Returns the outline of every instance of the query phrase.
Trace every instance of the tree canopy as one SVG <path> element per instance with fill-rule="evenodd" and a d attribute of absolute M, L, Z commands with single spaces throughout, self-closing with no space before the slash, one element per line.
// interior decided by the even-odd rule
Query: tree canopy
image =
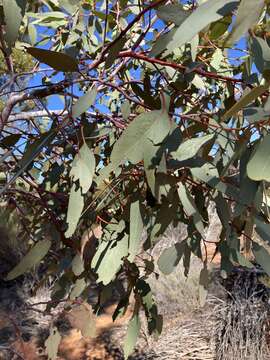
<path fill-rule="evenodd" d="M 270 277 L 270 217 L 269 213 L 270 149 L 269 121 L 270 111 L 269 92 L 270 70 L 269 0 L 200 0 L 196 1 L 92 0 L 0 0 L 0 33 L 1 65 L 0 69 L 1 197 L 12 211 L 17 211 L 23 224 L 22 231 L 29 236 L 29 251 L 19 264 L 7 274 L 6 280 L 13 280 L 41 262 L 46 264 L 44 279 L 52 274 L 57 278 L 48 309 L 64 299 L 73 304 L 79 299 L 87 300 L 89 286 L 96 283 L 100 294 L 94 312 L 111 296 L 115 281 L 122 278 L 125 282 L 124 292 L 113 317 L 124 314 L 133 296 L 133 314 L 128 328 L 124 349 L 126 358 L 132 353 L 140 327 L 139 312 L 145 312 L 150 334 L 161 334 L 162 321 L 147 281 L 157 268 L 166 275 L 172 272 L 182 258 L 188 276 L 191 253 L 202 259 L 203 267 L 200 278 L 202 298 L 209 282 L 206 231 L 210 220 L 208 212 L 210 202 L 215 204 L 223 228 L 215 249 L 221 256 L 221 274 L 226 277 L 236 263 L 250 268 L 254 265 L 241 251 L 241 239 L 245 238 L 256 261 Z M 150 253 L 170 224 L 185 224 L 188 232 L 187 238 L 165 250 L 156 263 Z M 49 358 L 55 358 L 60 335 L 55 328 L 46 343 Z M 92 310 L 84 303 L 86 315 L 80 326 L 83 334 L 90 335 L 93 318 Z"/>

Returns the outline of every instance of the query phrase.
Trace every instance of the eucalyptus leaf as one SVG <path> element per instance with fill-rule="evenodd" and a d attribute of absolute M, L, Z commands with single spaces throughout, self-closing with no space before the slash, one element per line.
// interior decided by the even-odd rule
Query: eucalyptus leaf
<path fill-rule="evenodd" d="M 72 106 L 72 108 L 71 112 L 73 117 L 76 118 L 78 117 L 89 109 L 95 102 L 97 94 L 97 90 L 94 86 L 93 88 L 86 92 L 83 96 L 78 99 L 76 103 Z"/>
<path fill-rule="evenodd" d="M 136 202 L 131 203 L 130 208 L 130 227 L 129 248 L 129 252 L 128 261 L 133 262 L 140 249 L 141 242 L 142 238 L 143 226 L 144 226 L 140 208 L 140 203 L 138 199 Z"/>
<path fill-rule="evenodd" d="M 139 335 L 140 329 L 141 323 L 140 325 L 140 320 L 138 314 L 135 314 L 129 323 L 126 336 L 124 342 L 124 347 L 123 345 L 125 359 L 128 359 L 129 355 L 131 355 L 135 347 L 137 339 Z"/>
<path fill-rule="evenodd" d="M 231 13 L 235 9 L 238 4 L 238 1 L 230 0 L 219 0 L 211 1 L 211 0 L 204 3 L 197 8 L 178 28 L 173 37 L 167 46 L 167 50 L 170 52 L 179 47 L 192 40 L 196 34 L 197 34 L 207 26 L 213 22 L 217 21 L 223 17 Z"/>
<path fill-rule="evenodd" d="M 34 47 L 27 47 L 27 52 L 37 59 L 39 61 L 48 65 L 54 69 L 61 72 L 77 72 L 78 70 L 78 62 L 72 57 L 64 53 L 48 50 L 38 48 Z"/>
<path fill-rule="evenodd" d="M 250 179 L 257 181 L 265 180 L 266 181 L 270 181 L 270 158 L 266 155 L 269 153 L 270 149 L 270 135 L 266 135 L 257 145 L 253 152 L 253 153 L 247 165 L 247 174 Z"/>
<path fill-rule="evenodd" d="M 55 328 L 51 328 L 49 337 L 46 339 L 45 344 L 45 349 L 49 360 L 56 360 L 57 358 L 58 349 L 61 341 L 61 336 L 58 330 L 54 327 Z"/>
<path fill-rule="evenodd" d="M 214 138 L 214 134 L 211 134 L 200 137 L 187 140 L 180 144 L 180 145 L 177 150 L 171 153 L 172 157 L 177 160 L 180 161 L 184 161 L 192 158 L 196 156 L 199 151 L 204 145 L 208 143 Z"/>
<path fill-rule="evenodd" d="M 81 215 L 84 205 L 84 201 L 80 188 L 76 190 L 76 186 L 73 183 L 70 193 L 68 205 L 67 216 L 68 229 L 66 230 L 65 235 L 67 237 L 71 237 L 75 231 Z"/>
<path fill-rule="evenodd" d="M 226 44 L 233 44 L 239 40 L 252 26 L 258 22 L 260 16 L 265 5 L 265 0 L 256 0 L 254 3 L 254 0 L 241 0 L 236 17 L 234 25 L 226 42 Z"/>
<path fill-rule="evenodd" d="M 91 186 L 94 174 L 95 174 L 95 158 L 93 152 L 91 151 L 86 143 L 84 143 L 75 157 L 72 164 L 72 168 L 70 172 L 70 175 L 73 179 L 73 181 L 79 180 L 80 185 L 82 190 L 83 195 L 84 194 L 88 191 Z"/>
<path fill-rule="evenodd" d="M 2 0 L 4 12 L 6 25 L 5 31 L 6 29 L 5 38 L 8 44 L 9 50 L 11 52 L 12 47 L 17 39 L 19 31 L 20 26 L 25 13 L 27 1 L 25 0 Z"/>
<path fill-rule="evenodd" d="M 38 242 L 37 242 L 30 250 L 21 260 L 18 265 L 7 274 L 6 280 L 12 280 L 20 276 L 35 266 L 38 265 L 48 252 L 51 246 L 51 241 L 49 240 L 42 240 Z"/>

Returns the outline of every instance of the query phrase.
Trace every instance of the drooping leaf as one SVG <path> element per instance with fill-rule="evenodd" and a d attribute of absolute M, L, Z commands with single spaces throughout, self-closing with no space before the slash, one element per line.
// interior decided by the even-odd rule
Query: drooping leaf
<path fill-rule="evenodd" d="M 73 300 L 80 296 L 85 289 L 87 285 L 87 284 L 84 278 L 80 279 L 77 279 L 73 288 L 70 294 L 70 300 Z"/>
<path fill-rule="evenodd" d="M 98 281 L 103 283 L 105 285 L 109 284 L 114 278 L 117 272 L 120 268 L 124 257 L 128 256 L 129 237 L 126 234 L 121 240 L 108 242 L 104 241 L 100 244 L 98 249 L 92 261 L 92 266 L 94 270 L 98 276 Z"/>
<path fill-rule="evenodd" d="M 140 329 L 141 324 L 140 323 L 139 315 L 137 314 L 135 314 L 129 323 L 126 336 L 124 342 L 124 347 L 123 345 L 125 359 L 128 359 L 129 355 L 131 355 L 135 347 L 137 339 L 139 335 Z"/>
<path fill-rule="evenodd" d="M 261 14 L 265 4 L 265 0 L 256 0 L 255 2 L 252 0 L 241 0 L 236 17 L 236 19 L 233 27 L 227 40 L 226 39 L 226 44 L 233 44 L 239 40 L 253 25 L 257 23 Z"/>
<path fill-rule="evenodd" d="M 129 247 L 129 252 L 128 261 L 133 262 L 140 248 L 142 234 L 143 228 L 143 220 L 141 214 L 140 207 L 140 203 L 138 199 L 136 202 L 131 203 L 130 210 L 130 226 Z"/>
<path fill-rule="evenodd" d="M 84 143 L 75 157 L 72 164 L 72 168 L 70 172 L 70 176 L 73 177 L 73 181 L 79 180 L 80 185 L 82 189 L 82 193 L 84 194 L 88 191 L 91 186 L 93 178 L 95 171 L 95 158 L 93 152 L 91 151 L 86 143 Z"/>
<path fill-rule="evenodd" d="M 179 148 L 175 151 L 171 153 L 174 159 L 178 160 L 179 161 L 184 161 L 192 158 L 196 156 L 196 155 L 202 147 L 204 145 L 211 141 L 214 137 L 214 134 L 210 134 L 201 137 L 189 139 L 184 142 L 180 144 Z"/>
<path fill-rule="evenodd" d="M 34 47 L 29 47 L 25 50 L 39 61 L 48 65 L 54 69 L 58 71 L 65 72 L 77 72 L 78 70 L 78 62 L 72 57 L 64 53 L 48 50 L 38 48 Z"/>
<path fill-rule="evenodd" d="M 6 27 L 5 40 L 7 41 L 10 52 L 12 47 L 17 39 L 21 23 L 24 16 L 27 2 L 26 0 L 3 0 L 3 5 Z"/>
<path fill-rule="evenodd" d="M 129 117 L 131 113 L 131 109 L 130 102 L 128 100 L 124 101 L 121 105 L 121 111 L 124 119 L 127 120 L 128 120 Z"/>
<path fill-rule="evenodd" d="M 260 264 L 265 272 L 270 276 L 270 255 L 266 249 L 258 244 L 253 242 L 252 249 L 253 253 L 258 264 Z"/>
<path fill-rule="evenodd" d="M 218 20 L 230 13 L 237 7 L 238 1 L 232 0 L 219 0 L 211 1 L 211 0 L 206 2 L 201 5 L 179 26 L 172 39 L 167 46 L 167 50 L 171 52 L 176 48 L 179 47 L 192 40 L 196 34 L 197 34 L 202 30 L 209 24 Z"/>
<path fill-rule="evenodd" d="M 84 264 L 80 254 L 76 254 L 72 261 L 72 269 L 73 273 L 77 276 L 80 276 L 84 270 Z"/>
<path fill-rule="evenodd" d="M 105 63 L 105 67 L 108 68 L 113 64 L 119 53 L 123 48 L 125 46 L 126 42 L 127 41 L 125 37 L 121 37 L 110 49 L 107 56 Z"/>
<path fill-rule="evenodd" d="M 53 327 L 55 328 L 51 328 L 49 337 L 46 339 L 45 344 L 46 353 L 48 356 L 48 360 L 56 360 L 57 358 L 58 349 L 60 344 L 61 338 L 61 336 L 57 328 Z"/>
<path fill-rule="evenodd" d="M 173 272 L 173 271 L 178 264 L 184 253 L 186 243 L 183 240 L 182 242 L 174 244 L 174 245 L 167 249 L 165 249 L 159 258 L 158 262 L 158 266 L 160 270 L 163 274 L 168 275 Z"/>
<path fill-rule="evenodd" d="M 185 187 L 181 182 L 178 186 L 178 193 L 179 197 L 184 209 L 188 216 L 192 216 L 194 224 L 199 233 L 203 233 L 204 232 L 204 228 L 202 220 L 202 217 L 198 211 L 194 200 Z"/>
<path fill-rule="evenodd" d="M 160 6 L 157 11 L 157 16 L 166 22 L 172 22 L 179 26 L 183 23 L 186 18 L 188 17 L 189 13 L 183 9 L 182 5 L 178 4 L 170 4 L 168 5 Z"/>
<path fill-rule="evenodd" d="M 81 192 L 80 188 L 76 190 L 76 186 L 73 183 L 70 193 L 68 206 L 67 217 L 68 228 L 66 232 L 65 231 L 65 236 L 68 237 L 72 236 L 75 231 L 81 215 L 84 205 L 84 201 Z"/>
<path fill-rule="evenodd" d="M 127 160 L 135 164 L 143 159 L 144 149 L 146 139 L 150 139 L 155 144 L 161 143 L 170 131 L 170 124 L 168 115 L 165 111 L 157 110 L 143 113 L 136 117 L 124 131 L 114 146 L 111 155 L 111 163 L 100 172 L 99 179 L 96 180 L 99 183 L 108 176 L 111 171 L 115 171 L 120 164 L 126 162 Z"/>
<path fill-rule="evenodd" d="M 15 268 L 11 270 L 8 274 L 6 278 L 6 280 L 12 280 L 18 277 L 26 272 L 35 266 L 38 265 L 48 252 L 51 246 L 51 241 L 49 240 L 41 240 L 33 246 L 30 250 L 15 267 Z"/>
<path fill-rule="evenodd" d="M 59 0 L 59 5 L 64 8 L 66 12 L 67 11 L 71 14 L 72 14 L 77 10 L 80 3 L 80 0 Z"/>
<path fill-rule="evenodd" d="M 263 38 L 253 36 L 251 40 L 250 39 L 251 43 L 250 49 L 253 56 L 254 62 L 258 70 L 259 70 L 262 74 L 265 69 L 269 69 L 270 67 L 270 48 L 267 42 Z"/>
<path fill-rule="evenodd" d="M 266 181 L 270 181 L 270 158 L 266 155 L 269 153 L 270 149 L 270 135 L 266 135 L 262 140 L 262 141 L 258 143 L 247 165 L 247 174 L 250 179 L 257 181 L 265 180 Z"/>
<path fill-rule="evenodd" d="M 94 103 L 96 99 L 97 93 L 97 91 L 96 86 L 88 91 L 82 96 L 78 99 L 76 103 L 72 106 L 72 112 L 71 110 L 72 115 L 74 118 L 78 117 L 89 109 Z"/>
<path fill-rule="evenodd" d="M 223 116 L 223 121 L 224 121 L 235 115 L 246 106 L 248 105 L 264 93 L 269 87 L 269 83 L 264 84 L 266 85 L 261 85 L 252 89 L 246 94 L 241 97 Z"/>

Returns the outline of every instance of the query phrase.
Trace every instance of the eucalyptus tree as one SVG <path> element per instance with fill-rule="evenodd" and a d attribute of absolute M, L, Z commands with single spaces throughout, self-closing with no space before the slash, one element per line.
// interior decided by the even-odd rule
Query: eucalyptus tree
<path fill-rule="evenodd" d="M 30 235 L 29 251 L 17 266 L 7 274 L 6 280 L 12 280 L 42 262 L 47 265 L 44 281 L 52 275 L 56 279 L 48 309 L 64 300 L 72 307 L 79 303 L 85 314 L 85 321 L 77 322 L 84 336 L 92 335 L 94 314 L 111 297 L 116 280 L 124 280 L 124 290 L 113 317 L 121 316 L 128 309 L 132 295 L 132 312 L 124 347 L 125 357 L 132 353 L 140 327 L 140 313 L 146 314 L 149 334 L 161 334 L 162 322 L 147 279 L 158 270 L 169 275 L 182 259 L 188 275 L 191 253 L 202 260 L 199 294 L 203 303 L 209 281 L 206 230 L 209 224 L 209 204 L 214 203 L 222 225 L 215 251 L 221 255 L 221 275 L 227 277 L 234 265 L 252 267 L 254 263 L 241 252 L 240 239 L 244 238 L 252 254 L 251 258 L 270 276 L 269 237 L 270 232 L 269 217 L 270 141 L 269 128 L 270 105 L 268 100 L 270 74 L 269 1 L 237 0 L 180 1 L 160 0 L 153 1 L 135 0 L 96 1 L 86 0 L 2 0 L 0 43 L 4 65 L 5 82 L 1 86 L 3 105 L 1 112 L 1 166 L 5 173 L 0 196 L 15 208 L 24 221 L 26 233 Z M 169 224 L 186 224 L 188 235 L 186 239 L 166 249 L 156 263 L 150 253 Z M 14 47 L 32 58 L 33 66 L 23 72 L 14 66 Z M 55 358 L 60 335 L 54 327 L 46 343 L 49 358 Z M 93 310 L 87 305 L 88 289 L 93 284 L 97 284 L 100 296 Z"/>

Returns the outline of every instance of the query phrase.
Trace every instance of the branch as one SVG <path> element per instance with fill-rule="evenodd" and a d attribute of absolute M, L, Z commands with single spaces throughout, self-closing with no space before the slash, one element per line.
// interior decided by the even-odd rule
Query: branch
<path fill-rule="evenodd" d="M 146 55 L 143 53 L 138 53 L 131 51 L 123 51 L 119 53 L 118 57 L 121 58 L 126 58 L 126 57 L 143 60 L 152 64 L 156 64 L 161 65 L 166 67 L 170 67 L 177 70 L 185 71 L 189 70 L 189 68 L 181 64 L 173 63 L 175 62 L 170 62 L 163 60 L 155 58 L 151 58 Z M 191 70 L 192 72 L 197 73 L 197 74 L 208 78 L 212 78 L 217 80 L 229 82 L 234 83 L 241 83 L 245 82 L 241 79 L 238 79 L 230 77 L 224 76 L 211 72 L 206 71 L 200 68 L 196 68 Z"/>

